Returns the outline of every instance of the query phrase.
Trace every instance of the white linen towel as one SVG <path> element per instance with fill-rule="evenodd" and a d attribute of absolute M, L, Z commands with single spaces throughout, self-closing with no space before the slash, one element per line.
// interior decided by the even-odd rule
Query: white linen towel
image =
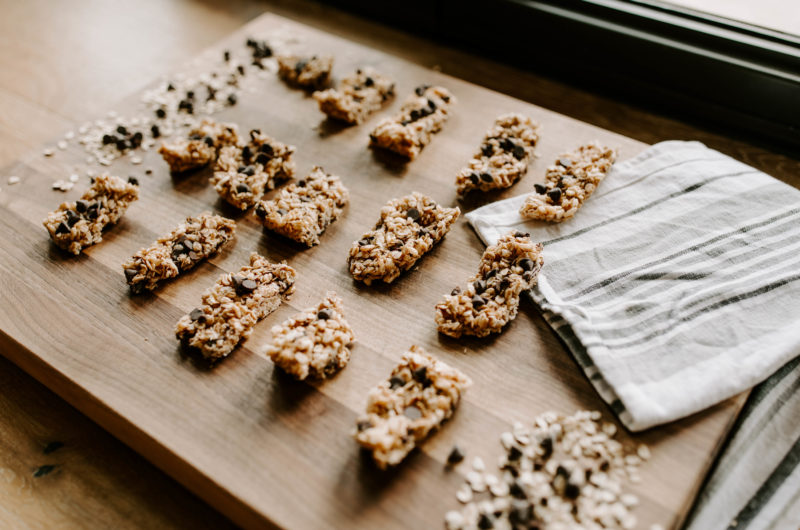
<path fill-rule="evenodd" d="M 543 242 L 545 263 L 536 286 L 530 293 L 548 323 L 563 340 L 595 387 L 629 429 L 637 431 L 690 415 L 758 384 L 800 353 L 800 191 L 697 142 L 668 142 L 654 145 L 632 159 L 617 163 L 574 218 L 558 224 L 522 220 L 517 213 L 525 195 L 489 204 L 465 216 L 486 244 L 494 243 L 499 236 L 514 229 L 530 232 L 533 240 Z"/>

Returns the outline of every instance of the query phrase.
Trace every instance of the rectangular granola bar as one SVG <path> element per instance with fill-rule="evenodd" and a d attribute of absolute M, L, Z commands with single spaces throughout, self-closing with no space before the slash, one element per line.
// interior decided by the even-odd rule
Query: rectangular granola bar
<path fill-rule="evenodd" d="M 534 155 L 534 148 L 539 139 L 538 125 L 529 118 L 520 114 L 508 114 L 498 117 L 487 133 L 480 148 L 470 161 L 467 167 L 461 169 L 456 178 L 457 191 L 460 196 L 476 189 L 484 192 L 492 190 L 508 188 L 518 181 L 526 172 L 529 164 Z"/>
<path fill-rule="evenodd" d="M 210 119 L 204 119 L 200 125 L 190 130 L 186 138 L 180 138 L 168 143 L 162 143 L 159 152 L 170 167 L 171 172 L 178 173 L 202 167 L 210 163 L 216 159 L 220 149 L 225 146 L 236 145 L 239 141 L 236 124 L 218 123 Z"/>
<path fill-rule="evenodd" d="M 255 214 L 266 228 L 310 247 L 319 244 L 319 237 L 331 223 L 335 221 L 349 201 L 349 193 L 338 176 L 327 174 L 320 166 L 315 166 L 307 177 L 282 189 L 276 198 L 269 200 L 262 200 L 256 205 Z"/>
<path fill-rule="evenodd" d="M 205 358 L 212 361 L 225 357 L 243 340 L 251 334 L 256 323 L 277 309 L 283 300 L 287 299 L 294 291 L 296 272 L 284 262 L 276 264 L 269 261 L 256 253 L 250 255 L 250 264 L 241 268 L 237 273 L 226 273 L 220 276 L 215 285 L 205 291 L 202 297 L 202 304 L 180 319 L 176 327 L 176 336 L 186 346 L 198 349 Z"/>
<path fill-rule="evenodd" d="M 536 184 L 534 193 L 528 196 L 520 209 L 520 215 L 524 218 L 558 222 L 571 218 L 594 191 L 607 174 L 616 159 L 616 151 L 595 142 L 582 146 L 570 153 L 562 154 L 553 166 L 547 168 L 545 185 Z"/>
<path fill-rule="evenodd" d="M 43 223 L 54 243 L 61 248 L 77 255 L 86 247 L 102 242 L 102 231 L 119 220 L 132 202 L 137 200 L 139 188 L 136 179 L 130 178 L 127 182 L 117 177 L 105 174 L 94 178 L 91 186 L 77 201 L 63 203 L 46 217 Z"/>
<path fill-rule="evenodd" d="M 250 208 L 262 197 L 266 190 L 274 189 L 276 182 L 289 179 L 294 175 L 295 167 L 292 157 L 296 147 L 281 143 L 255 129 L 250 132 L 250 140 L 244 147 L 228 146 L 221 150 L 211 182 L 221 197 L 232 205 L 243 210 Z"/>
<path fill-rule="evenodd" d="M 454 337 L 459 337 L 463 334 L 483 337 L 493 333 L 499 333 L 505 325 L 517 316 L 520 293 L 531 288 L 537 283 L 537 276 L 543 264 L 542 245 L 531 241 L 529 234 L 514 232 L 503 236 L 493 245 L 487 247 L 481 259 L 478 273 L 469 280 L 465 288 L 457 287 L 436 306 L 436 320 L 439 332 Z"/>
<path fill-rule="evenodd" d="M 372 68 L 367 67 L 358 70 L 353 74 L 342 79 L 337 88 L 316 92 L 312 95 L 318 103 L 321 111 L 331 118 L 343 121 L 350 124 L 357 124 L 363 122 L 373 113 L 381 109 L 387 100 L 394 95 L 394 82 L 386 76 L 382 75 Z"/>
<path fill-rule="evenodd" d="M 160 238 L 150 247 L 141 249 L 123 264 L 123 269 L 127 283 L 133 293 L 139 293 L 156 288 L 159 282 L 175 277 L 192 268 L 198 263 L 212 255 L 234 236 L 235 222 L 220 216 L 206 212 L 196 217 L 190 217 L 167 235 Z"/>
<path fill-rule="evenodd" d="M 412 346 L 392 372 L 390 377 L 373 388 L 369 393 L 366 413 L 358 418 L 356 437 L 358 443 L 371 451 L 375 462 L 381 469 L 398 464 L 420 443 L 452 416 L 460 401 L 461 395 L 471 384 L 471 380 L 461 372 L 428 354 L 421 347 Z"/>
<path fill-rule="evenodd" d="M 406 99 L 398 114 L 393 117 L 382 120 L 373 131 L 370 136 L 370 145 L 377 147 L 388 149 L 410 159 L 414 159 L 431 140 L 433 134 L 441 130 L 442 126 L 449 116 L 450 107 L 457 101 L 445 88 L 435 86 L 423 85 L 416 88 L 414 93 Z"/>
<path fill-rule="evenodd" d="M 278 367 L 298 380 L 303 380 L 307 378 L 323 379 L 331 376 L 346 366 L 350 358 L 349 345 L 356 341 L 351 327 L 344 318 L 341 299 L 333 292 L 328 292 L 322 302 L 301 312 L 279 325 L 272 327 L 273 342 L 266 348 L 266 353 Z"/>
<path fill-rule="evenodd" d="M 348 263 L 350 272 L 353 277 L 369 285 L 374 280 L 381 280 L 390 284 L 403 272 L 409 269 L 426 253 L 445 236 L 460 214 L 460 209 L 442 207 L 429 197 L 415 192 L 410 195 L 389 201 L 381 210 L 380 218 L 375 228 L 363 235 L 361 239 L 353 243 L 349 252 Z"/>
<path fill-rule="evenodd" d="M 318 89 L 323 87 L 328 83 L 333 63 L 333 57 L 329 56 L 319 56 L 303 57 L 295 55 L 277 55 L 278 71 L 278 75 L 290 85 L 308 89 Z"/>

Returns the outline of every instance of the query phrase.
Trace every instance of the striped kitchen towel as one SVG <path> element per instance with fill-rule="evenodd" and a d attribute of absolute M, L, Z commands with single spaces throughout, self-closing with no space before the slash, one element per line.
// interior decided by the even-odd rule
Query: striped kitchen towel
<path fill-rule="evenodd" d="M 574 218 L 559 224 L 522 220 L 517 213 L 524 195 L 484 206 L 465 216 L 487 245 L 512 228 L 529 232 L 534 240 L 544 243 L 544 265 L 537 285 L 530 293 L 544 317 L 567 346 L 594 386 L 628 428 L 637 431 L 684 417 L 755 386 L 800 353 L 800 191 L 765 174 L 695 142 L 668 141 L 651 147 L 636 157 L 617 164 Z"/>

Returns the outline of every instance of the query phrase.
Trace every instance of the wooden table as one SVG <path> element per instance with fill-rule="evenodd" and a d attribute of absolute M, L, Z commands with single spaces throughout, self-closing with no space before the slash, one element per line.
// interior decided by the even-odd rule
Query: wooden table
<path fill-rule="evenodd" d="M 4 47 L 17 53 L 2 57 L 4 71 L 11 73 L 0 80 L 0 133 L 4 138 L 2 155 L 5 163 L 65 129 L 73 122 L 100 111 L 142 84 L 138 81 L 172 70 L 178 61 L 229 32 L 262 7 L 234 4 L 219 13 L 202 4 L 186 4 L 169 13 L 142 2 L 133 20 L 104 16 L 103 6 L 74 6 L 62 13 L 34 2 L 6 7 L 12 16 L 4 18 Z M 10 364 L 3 360 L 3 444 L 0 455 L 6 481 L 0 487 L 8 501 L 0 515 L 0 523 L 10 526 L 44 524 L 83 525 L 88 517 L 99 526 L 161 526 L 190 525 L 219 527 L 223 519 Z M 272 5 L 272 9 L 373 47 L 430 66 L 438 65 L 447 73 L 482 84 L 648 142 L 668 138 L 697 138 L 781 177 L 797 166 L 795 161 L 656 117 L 539 78 L 434 45 L 420 47 L 418 40 L 315 4 Z M 528 402 L 510 394 L 502 404 L 507 413 L 531 413 L 551 406 L 600 407 L 599 399 L 543 323 L 530 313 L 522 315 L 502 340 L 533 341 L 540 346 L 528 369 L 552 392 L 552 400 L 519 409 Z M 690 466 L 689 474 L 699 478 L 713 447 L 741 401 L 732 400 L 696 417 L 643 436 L 657 447 L 679 437 L 687 440 L 683 461 L 666 457 L 649 478 L 672 466 Z M 663 498 L 649 502 L 644 520 L 676 521 L 680 516 L 678 506 L 686 506 L 696 483 L 665 488 Z M 42 32 L 51 24 L 74 29 L 73 49 L 56 38 L 25 34 L 37 25 L 23 23 L 26 16 L 34 19 Z M 427 446 L 425 450 L 439 460 L 457 433 L 456 421 Z M 86 409 L 137 448 L 144 450 L 150 441 L 139 439 L 91 406 Z M 352 376 L 369 383 L 384 373 L 402 347 L 387 350 L 379 366 Z M 448 246 L 479 252 L 474 236 L 462 226 L 447 239 Z M 231 499 L 207 489 L 217 506 L 239 515 L 239 521 L 252 521 L 247 513 L 238 511 Z M 137 55 L 130 55 L 126 39 L 140 23 L 152 28 L 146 39 L 130 43 Z M 475 400 L 464 405 L 479 410 L 479 395 L 494 383 L 490 377 L 471 391 Z M 479 370 L 499 361 L 482 354 L 469 361 Z M 5 355 L 22 363 L 23 354 L 4 340 Z M 256 358 L 241 351 L 224 370 Z M 424 296 L 409 281 L 402 296 Z M 364 483 L 371 487 L 384 480 L 366 472 Z M 436 289 L 422 298 L 424 308 L 438 297 Z M 62 385 L 58 390 L 75 402 L 81 399 Z M 311 292 L 298 292 L 297 305 L 310 300 Z M 498 433 L 504 422 L 496 416 L 490 423 Z M 303 407 L 315 413 L 314 399 L 305 399 Z M 418 472 L 421 455 L 405 474 Z M 199 283 L 213 280 L 213 271 L 198 278 Z M 373 210 L 355 214 L 365 219 L 375 217 Z M 393 480 L 393 489 L 404 489 L 402 478 Z M 79 32 L 80 24 L 92 25 L 91 33 Z M 126 68 L 110 68 L 125 56 Z M 453 505 L 450 491 L 440 505 Z M 517 395 L 530 392 L 518 381 Z M 473 429 L 464 419 L 462 435 Z M 187 483 L 196 478 L 177 472 Z M 47 463 L 57 467 L 43 475 Z M 87 22 L 87 16 L 97 17 L 98 24 Z M 29 364 L 25 368 L 47 378 Z M 281 400 L 292 400 L 294 395 L 279 396 Z M 469 260 L 458 268 L 470 269 Z M 348 396 L 355 402 L 364 396 Z M 63 91 L 52 91 L 57 84 Z"/>

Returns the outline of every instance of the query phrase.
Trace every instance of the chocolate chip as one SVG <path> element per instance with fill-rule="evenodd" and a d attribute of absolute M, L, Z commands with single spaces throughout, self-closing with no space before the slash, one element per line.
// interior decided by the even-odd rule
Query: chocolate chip
<path fill-rule="evenodd" d="M 465 455 L 457 445 L 454 445 L 452 449 L 447 458 L 447 463 L 451 465 L 457 464 L 464 460 Z"/>
<path fill-rule="evenodd" d="M 500 147 L 505 151 L 510 151 L 515 147 L 515 143 L 510 140 L 511 139 L 506 138 L 502 138 L 499 143 L 500 143 Z"/>
<path fill-rule="evenodd" d="M 473 296 L 472 301 L 473 308 L 478 309 L 484 305 L 485 305 L 485 300 L 480 296 L 476 294 L 476 295 Z"/>
<path fill-rule="evenodd" d="M 225 50 L 223 53 L 223 58 L 225 62 L 228 62 L 230 59 L 230 52 L 229 50 Z"/>
<path fill-rule="evenodd" d="M 178 107 L 178 111 L 183 110 L 190 114 L 192 114 L 194 110 L 192 101 L 187 100 L 185 99 L 180 101 Z"/>
<path fill-rule="evenodd" d="M 192 321 L 197 321 L 204 317 L 204 313 L 202 309 L 200 308 L 194 308 L 189 315 L 189 316 Z"/>
<path fill-rule="evenodd" d="M 510 286 L 510 282 L 508 279 L 504 278 L 499 282 L 497 289 L 498 293 L 502 293 Z"/>
<path fill-rule="evenodd" d="M 498 270 L 499 269 L 492 269 L 490 270 L 483 276 L 487 279 L 489 279 L 493 277 L 497 274 Z"/>
<path fill-rule="evenodd" d="M 536 193 L 541 194 L 545 194 L 547 190 L 547 189 L 544 185 L 540 184 L 536 183 L 538 184 L 534 184 L 534 189 Z"/>
<path fill-rule="evenodd" d="M 430 89 L 430 85 L 421 85 L 415 88 L 415 94 L 418 96 L 422 96 L 429 87 Z"/>
<path fill-rule="evenodd" d="M 274 150 L 272 146 L 267 143 L 263 143 L 259 148 L 260 152 L 264 153 L 270 156 L 274 155 Z"/>
<path fill-rule="evenodd" d="M 115 143 L 117 140 L 116 136 L 108 134 L 104 134 L 106 135 L 103 135 L 102 140 L 103 145 L 107 145 Z"/>
<path fill-rule="evenodd" d="M 237 103 L 237 99 L 236 95 L 232 93 L 228 96 L 227 101 L 230 106 L 234 105 Z"/>
<path fill-rule="evenodd" d="M 494 150 L 493 146 L 489 144 L 486 144 L 481 147 L 482 154 L 485 156 L 489 157 L 493 155 L 494 154 Z"/>
<path fill-rule="evenodd" d="M 491 174 L 487 172 L 484 172 L 480 174 L 481 179 L 485 182 L 489 183 L 493 182 L 493 178 Z"/>
<path fill-rule="evenodd" d="M 306 186 L 306 182 L 304 179 L 300 179 L 296 184 L 298 187 L 302 188 Z"/>
<path fill-rule="evenodd" d="M 483 280 L 478 280 L 473 283 L 473 285 L 475 292 L 479 294 L 482 293 L 486 290 L 486 284 Z"/>
<path fill-rule="evenodd" d="M 548 192 L 547 191 L 547 195 L 554 203 L 559 201 L 561 197 L 562 193 L 560 188 L 554 188 Z"/>
<path fill-rule="evenodd" d="M 67 225 L 70 227 L 74 226 L 74 224 L 76 224 L 80 218 L 73 210 L 67 210 L 66 213 Z"/>
<path fill-rule="evenodd" d="M 580 494 L 580 487 L 575 484 L 571 483 L 567 483 L 564 492 L 564 496 L 569 499 L 576 499 Z"/>
<path fill-rule="evenodd" d="M 206 101 L 215 100 L 216 98 L 216 94 L 217 90 L 213 87 L 209 85 L 206 86 L 207 92 Z"/>
<path fill-rule="evenodd" d="M 236 187 L 236 192 L 239 193 L 248 193 L 251 191 L 249 186 L 247 184 L 243 183 L 239 183 Z"/>
<path fill-rule="evenodd" d="M 138 275 L 138 269 L 127 268 L 123 270 L 125 275 L 126 281 L 128 283 L 130 283 L 134 277 Z"/>
<path fill-rule="evenodd" d="M 424 383 L 427 378 L 427 367 L 423 366 L 411 372 L 413 377 L 417 382 Z"/>
<path fill-rule="evenodd" d="M 534 260 L 532 260 L 528 258 L 523 258 L 517 263 L 523 270 L 524 271 L 528 271 L 533 270 L 535 265 L 533 261 Z"/>
<path fill-rule="evenodd" d="M 242 150 L 242 157 L 246 163 L 247 162 L 248 162 L 252 156 L 252 151 L 250 147 L 249 146 L 245 146 Z"/>
<path fill-rule="evenodd" d="M 203 140 L 206 145 L 210 147 L 213 147 L 214 145 L 214 139 L 210 136 L 205 136 Z"/>
<path fill-rule="evenodd" d="M 118 139 L 116 142 L 116 147 L 119 151 L 123 151 L 127 149 L 129 145 L 127 141 L 127 140 L 122 139 Z"/>
<path fill-rule="evenodd" d="M 510 461 L 516 461 L 520 459 L 522 455 L 522 451 L 516 446 L 512 445 L 508 452 L 507 457 Z"/>
<path fill-rule="evenodd" d="M 139 186 L 139 180 L 132 176 L 129 176 L 128 179 L 128 183 L 135 186 Z"/>
<path fill-rule="evenodd" d="M 451 296 L 455 296 L 461 293 L 461 289 L 460 287 L 456 287 L 450 292 Z"/>
<path fill-rule="evenodd" d="M 469 178 L 472 183 L 472 184 L 476 185 L 479 183 L 480 179 L 477 173 L 471 173 L 469 176 Z"/>
<path fill-rule="evenodd" d="M 82 200 L 82 199 L 76 201 L 76 206 L 75 208 L 78 213 L 85 213 L 87 210 L 89 205 L 88 201 Z"/>
<path fill-rule="evenodd" d="M 166 117 L 166 110 L 163 108 L 157 108 L 155 112 L 157 118 L 162 119 Z"/>
<path fill-rule="evenodd" d="M 246 166 L 244 170 L 240 172 L 246 175 L 250 176 L 254 175 L 255 171 L 255 168 L 251 165 Z"/>
<path fill-rule="evenodd" d="M 525 149 L 521 146 L 516 144 L 513 148 L 512 153 L 514 157 L 518 160 L 522 160 L 525 156 L 526 154 Z"/>
<path fill-rule="evenodd" d="M 489 514 L 481 513 L 478 522 L 478 528 L 482 530 L 488 530 L 493 529 L 494 525 L 492 518 Z"/>
<path fill-rule="evenodd" d="M 540 447 L 542 448 L 543 452 L 542 458 L 545 460 L 549 459 L 552 456 L 554 449 L 553 439 L 549 436 L 545 438 L 540 442 Z"/>
<path fill-rule="evenodd" d="M 369 77 L 368 76 L 365 80 L 364 84 L 366 87 L 370 87 L 374 85 L 374 81 L 373 78 Z"/>
<path fill-rule="evenodd" d="M 240 64 L 241 65 L 237 65 L 237 70 L 238 74 L 244 76 L 245 74 L 245 70 L 244 66 Z"/>
<path fill-rule="evenodd" d="M 433 100 L 429 99 L 428 98 L 427 102 L 429 109 L 430 107 L 431 112 L 435 111 L 437 108 L 437 106 Z"/>
<path fill-rule="evenodd" d="M 406 381 L 402 378 L 398 376 L 392 376 L 389 380 L 390 385 L 390 389 L 394 390 L 395 389 L 401 387 L 403 387 L 406 383 Z"/>
<path fill-rule="evenodd" d="M 255 162 L 264 166 L 269 162 L 270 158 L 267 154 L 263 153 L 259 153 L 257 157 L 256 158 Z"/>
<path fill-rule="evenodd" d="M 372 427 L 372 425 L 370 421 L 366 420 L 362 420 L 357 423 L 357 430 L 360 432 L 368 429 Z"/>
<path fill-rule="evenodd" d="M 322 320 L 326 320 L 330 319 L 332 315 L 330 311 L 326 309 L 321 309 L 317 314 L 317 319 Z"/>
<path fill-rule="evenodd" d="M 167 91 L 174 91 L 175 89 L 174 85 L 172 83 L 168 83 L 167 87 Z"/>
<path fill-rule="evenodd" d="M 159 129 L 158 125 L 155 124 L 151 126 L 151 134 L 153 138 L 159 138 L 161 135 L 160 129 Z"/>
<path fill-rule="evenodd" d="M 410 117 L 411 121 L 415 121 L 421 118 L 422 114 L 420 110 L 416 109 L 415 109 L 410 112 Z"/>
<path fill-rule="evenodd" d="M 525 492 L 518 482 L 513 481 L 510 486 L 509 491 L 512 496 L 516 498 L 523 499 L 527 497 Z"/>
<path fill-rule="evenodd" d="M 414 421 L 422 417 L 422 413 L 420 409 L 413 405 L 412 405 L 405 408 L 403 412 L 406 417 L 413 421 Z"/>
<path fill-rule="evenodd" d="M 137 131 L 130 137 L 131 145 L 135 148 L 136 148 L 140 146 L 143 139 L 143 134 L 141 131 Z"/>
<path fill-rule="evenodd" d="M 512 524 L 525 526 L 533 517 L 533 506 L 527 503 L 513 506 L 509 514 L 509 520 Z"/>
<path fill-rule="evenodd" d="M 266 217 L 267 213 L 264 207 L 260 202 L 255 209 L 255 214 L 260 218 L 264 219 Z"/>
<path fill-rule="evenodd" d="M 128 131 L 127 130 L 124 126 L 120 125 L 116 128 L 116 130 L 119 134 L 127 136 L 128 135 Z"/>
<path fill-rule="evenodd" d="M 407 210 L 406 214 L 407 218 L 408 218 L 415 222 L 419 221 L 420 217 L 420 213 L 418 209 L 412 207 L 408 210 Z"/>
<path fill-rule="evenodd" d="M 569 159 L 563 157 L 558 160 L 558 165 L 559 163 L 562 167 L 567 168 L 571 167 L 572 163 L 573 162 Z"/>

